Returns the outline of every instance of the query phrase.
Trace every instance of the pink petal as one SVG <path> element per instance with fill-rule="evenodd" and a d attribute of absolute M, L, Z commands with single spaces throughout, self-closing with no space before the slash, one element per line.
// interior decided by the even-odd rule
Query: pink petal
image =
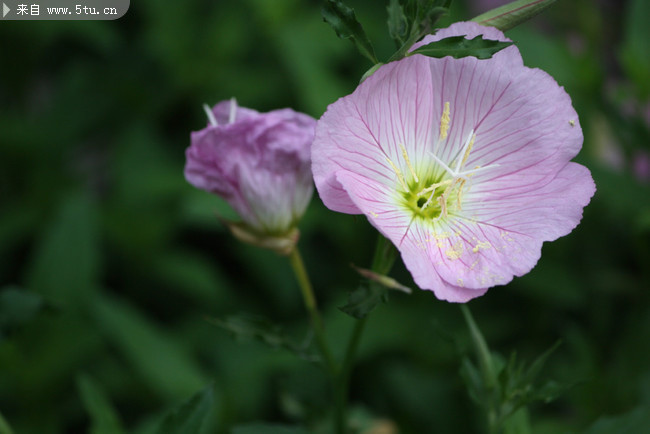
<path fill-rule="evenodd" d="M 434 113 L 430 96 L 432 92 L 428 62 L 420 55 L 400 62 L 394 62 L 382 67 L 356 89 L 353 94 L 332 104 L 317 124 L 316 136 L 312 150 L 313 174 L 321 198 L 327 207 L 336 211 L 356 214 L 361 213 L 335 178 L 335 172 L 342 170 L 351 171 L 383 184 L 393 190 L 399 181 L 387 158 L 400 167 L 401 172 L 407 173 L 408 169 L 403 163 L 401 145 L 407 150 L 410 158 L 415 160 L 425 158 L 427 150 L 419 145 L 430 142 L 433 119 L 442 115 Z"/>

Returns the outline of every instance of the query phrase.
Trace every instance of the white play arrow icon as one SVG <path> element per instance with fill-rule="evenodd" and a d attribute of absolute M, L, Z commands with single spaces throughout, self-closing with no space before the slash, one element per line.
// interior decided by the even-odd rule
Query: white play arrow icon
<path fill-rule="evenodd" d="M 3 18 L 9 13 L 10 9 L 4 2 L 3 5 Z"/>

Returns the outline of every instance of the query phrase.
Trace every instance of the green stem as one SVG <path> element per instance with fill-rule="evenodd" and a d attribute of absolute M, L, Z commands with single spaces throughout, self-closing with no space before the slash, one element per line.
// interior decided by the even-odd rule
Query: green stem
<path fill-rule="evenodd" d="M 368 317 L 367 316 L 356 321 L 352 334 L 348 343 L 344 360 L 337 377 L 335 388 L 335 418 L 336 432 L 339 434 L 345 434 L 347 430 L 346 422 L 347 418 L 347 409 L 349 389 L 349 381 L 358 346 Z"/>
<path fill-rule="evenodd" d="M 313 291 L 304 263 L 297 247 L 290 252 L 289 258 L 302 294 L 305 306 L 310 316 L 312 326 L 315 336 L 317 345 L 320 351 L 327 369 L 331 376 L 335 378 L 337 374 L 337 367 L 327 344 L 322 320 L 318 311 L 316 300 Z"/>
<path fill-rule="evenodd" d="M 347 430 L 346 422 L 347 418 L 347 409 L 349 389 L 349 381 L 357 351 L 368 317 L 368 316 L 357 320 L 349 340 L 342 365 L 337 377 L 335 393 L 335 420 L 336 432 L 339 434 L 345 434 Z M 397 256 L 396 250 L 392 243 L 379 234 L 373 258 L 371 269 L 374 273 L 387 274 L 392 267 Z"/>
<path fill-rule="evenodd" d="M 460 304 L 460 307 L 470 332 L 485 384 L 488 390 L 493 390 L 497 384 L 497 377 L 489 348 L 480 330 L 475 322 L 467 304 Z M 496 434 L 500 433 L 498 411 L 494 407 L 490 406 L 487 413 L 488 431 L 491 434 Z"/>

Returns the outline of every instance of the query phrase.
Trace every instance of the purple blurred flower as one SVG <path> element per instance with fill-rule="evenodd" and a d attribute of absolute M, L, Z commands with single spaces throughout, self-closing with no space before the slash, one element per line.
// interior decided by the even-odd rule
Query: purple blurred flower
<path fill-rule="evenodd" d="M 437 59 L 416 55 L 382 66 L 351 94 L 332 104 L 317 124 L 312 153 L 314 179 L 321 198 L 331 210 L 353 214 L 365 214 L 373 225 L 397 246 L 407 267 L 420 288 L 433 290 L 438 298 L 463 303 L 485 293 L 489 287 L 504 284 L 530 271 L 540 258 L 542 243 L 568 234 L 580 221 L 583 208 L 594 194 L 595 186 L 588 169 L 570 161 L 581 149 L 583 138 L 577 115 L 566 92 L 544 71 L 525 67 L 516 47 L 511 46 L 487 60 L 446 58 Z M 501 31 L 471 23 L 458 23 L 425 38 L 419 45 L 453 35 L 467 35 L 469 39 L 481 33 L 490 39 L 507 40 Z"/>
<path fill-rule="evenodd" d="M 313 192 L 313 183 L 310 165 L 310 149 L 314 136 L 315 120 L 309 116 L 289 109 L 284 109 L 263 113 L 238 106 L 234 99 L 218 103 L 212 110 L 205 106 L 209 121 L 208 127 L 191 134 L 191 145 L 186 151 L 185 178 L 194 186 L 224 198 L 237 212 L 249 228 L 261 235 L 284 235 L 293 228 L 306 209 Z"/>
<path fill-rule="evenodd" d="M 633 171 L 638 180 L 646 183 L 650 182 L 650 153 L 643 151 L 637 151 L 633 158 Z"/>

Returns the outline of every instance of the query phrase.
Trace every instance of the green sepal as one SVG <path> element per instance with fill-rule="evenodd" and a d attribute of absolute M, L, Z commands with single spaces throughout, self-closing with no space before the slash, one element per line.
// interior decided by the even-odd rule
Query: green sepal
<path fill-rule="evenodd" d="M 508 30 L 532 18 L 553 4 L 557 0 L 517 0 L 484 13 L 470 20 L 481 25 L 495 27 L 503 31 Z"/>
<path fill-rule="evenodd" d="M 471 39 L 466 39 L 465 36 L 454 36 L 435 41 L 421 47 L 407 54 L 409 55 L 420 54 L 431 57 L 438 58 L 449 56 L 456 58 L 456 59 L 471 56 L 480 59 L 489 59 L 497 52 L 511 45 L 513 42 L 508 42 L 486 39 L 479 35 Z"/>
<path fill-rule="evenodd" d="M 378 63 L 373 47 L 362 26 L 357 19 L 353 9 L 348 7 L 339 0 L 326 0 L 321 12 L 324 20 L 333 28 L 339 38 L 344 39 L 350 39 L 361 53 L 373 63 Z"/>

